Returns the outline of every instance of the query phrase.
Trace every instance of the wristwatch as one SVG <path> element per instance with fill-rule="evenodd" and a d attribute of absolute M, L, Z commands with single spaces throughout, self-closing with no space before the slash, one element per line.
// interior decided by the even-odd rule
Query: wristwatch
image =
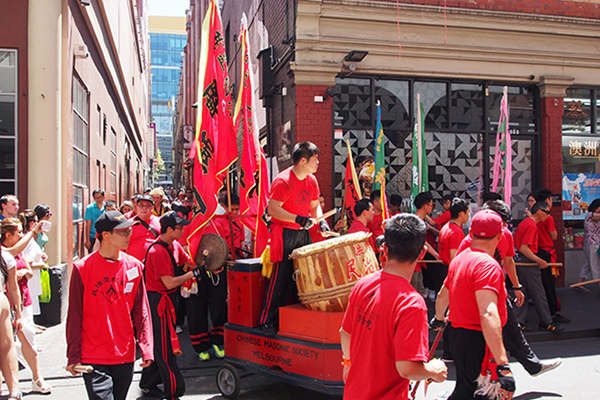
<path fill-rule="evenodd" d="M 522 291 L 523 290 L 523 286 L 521 285 L 517 287 L 513 287 L 513 290 L 518 290 Z"/>

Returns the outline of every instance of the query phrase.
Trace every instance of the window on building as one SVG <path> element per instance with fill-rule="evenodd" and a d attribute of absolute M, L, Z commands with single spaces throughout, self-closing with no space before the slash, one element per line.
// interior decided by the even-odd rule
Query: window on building
<path fill-rule="evenodd" d="M 111 162 L 110 166 L 111 180 L 111 192 L 116 195 L 117 189 L 117 180 L 116 176 L 117 164 L 117 134 L 115 130 L 111 126 Z"/>
<path fill-rule="evenodd" d="M 16 147 L 17 145 L 17 99 L 16 95 L 17 91 L 17 51 L 0 49 L 0 195 L 9 193 L 16 194 L 17 190 L 17 155 Z"/>
<path fill-rule="evenodd" d="M 562 130 L 563 134 L 569 135 L 588 134 L 597 132 L 596 126 L 592 125 L 594 108 L 592 107 L 593 101 L 593 97 L 594 91 L 590 89 L 574 88 L 568 88 L 564 100 L 564 109 L 562 121 Z"/>
<path fill-rule="evenodd" d="M 74 75 L 73 80 L 72 102 L 73 104 L 73 130 L 74 134 L 73 141 L 73 222 L 74 226 L 73 249 L 73 255 L 75 258 L 81 256 L 82 246 L 81 235 L 83 223 L 84 201 L 84 191 L 88 186 L 88 145 L 89 133 L 88 129 L 89 105 L 89 94 L 81 81 Z"/>

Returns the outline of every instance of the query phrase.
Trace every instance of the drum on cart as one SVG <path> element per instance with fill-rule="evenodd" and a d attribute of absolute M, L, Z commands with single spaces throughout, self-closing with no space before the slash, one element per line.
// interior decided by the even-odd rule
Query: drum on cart
<path fill-rule="evenodd" d="M 379 265 L 374 251 L 369 242 L 370 233 L 364 232 L 358 232 L 311 244 L 294 250 L 290 256 L 294 263 L 294 272 L 300 302 L 310 309 L 317 311 L 339 312 L 344 311 L 347 306 L 350 292 L 358 279 L 379 269 Z"/>

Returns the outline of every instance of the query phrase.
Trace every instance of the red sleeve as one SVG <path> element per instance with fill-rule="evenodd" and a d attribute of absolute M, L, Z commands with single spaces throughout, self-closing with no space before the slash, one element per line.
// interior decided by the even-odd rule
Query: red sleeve
<path fill-rule="evenodd" d="M 149 306 L 144 281 L 141 279 L 136 295 L 135 301 L 132 310 L 133 323 L 137 337 L 137 341 L 141 351 L 143 360 L 154 360 L 152 322 L 150 317 Z M 141 275 L 143 272 L 140 267 L 138 268 Z"/>
<path fill-rule="evenodd" d="M 473 288 L 475 292 L 479 290 L 489 290 L 493 291 L 499 296 L 504 283 L 502 270 L 491 261 L 483 261 L 478 263 L 474 272 Z"/>
<path fill-rule="evenodd" d="M 271 190 L 271 194 L 270 198 L 274 200 L 284 202 L 288 199 L 290 192 L 287 182 L 282 179 L 277 179 L 272 183 Z"/>
<path fill-rule="evenodd" d="M 530 225 L 527 225 L 523 228 L 526 228 L 524 232 L 523 233 L 523 237 L 521 245 L 536 246 L 538 241 L 536 235 L 537 231 L 537 227 L 534 222 Z"/>
<path fill-rule="evenodd" d="M 181 265 L 188 263 L 193 264 L 193 261 L 190 256 L 185 250 L 179 243 L 175 244 L 177 242 L 174 242 L 175 251 L 177 252 L 176 259 L 177 262 Z"/>
<path fill-rule="evenodd" d="M 79 269 L 75 266 L 72 270 L 69 288 L 69 299 L 66 326 L 67 356 L 67 365 L 77 364 L 81 362 L 81 339 L 83 308 L 83 292 L 84 288 Z"/>
<path fill-rule="evenodd" d="M 346 309 L 342 323 L 342 327 L 347 333 L 351 334 L 354 321 L 356 320 L 354 316 L 355 310 L 355 299 L 356 295 L 355 294 L 358 289 L 359 285 L 357 283 L 354 287 L 350 294 L 347 309 Z"/>
<path fill-rule="evenodd" d="M 418 298 L 411 301 L 408 307 L 395 310 L 394 321 L 395 330 L 393 340 L 394 361 L 427 361 L 429 352 L 428 347 L 428 340 L 429 336 L 427 320 L 427 313 L 425 304 L 419 305 Z"/>
<path fill-rule="evenodd" d="M 504 258 L 509 257 L 513 257 L 516 255 L 515 251 L 513 238 L 512 234 L 508 229 L 504 229 L 502 239 L 498 246 L 498 247 L 502 246 L 504 257 Z"/>
<path fill-rule="evenodd" d="M 445 211 L 445 212 L 438 216 L 437 218 L 433 219 L 436 223 L 438 226 L 438 228 L 442 228 L 451 218 L 450 212 L 449 211 Z"/>

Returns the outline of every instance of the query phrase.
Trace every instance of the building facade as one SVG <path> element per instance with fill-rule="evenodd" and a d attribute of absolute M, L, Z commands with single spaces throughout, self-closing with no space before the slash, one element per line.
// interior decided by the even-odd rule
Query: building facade
<path fill-rule="evenodd" d="M 185 17 L 149 16 L 149 23 L 151 71 L 151 118 L 155 125 L 157 148 L 164 164 L 164 170 L 162 174 L 158 174 L 157 181 L 153 184 L 167 187 L 172 185 L 173 165 L 173 119 L 175 112 L 175 103 L 179 90 L 183 49 L 186 43 Z"/>
<path fill-rule="evenodd" d="M 592 184 L 599 170 L 597 141 L 600 74 L 597 44 L 600 34 L 600 4 L 596 1 L 545 0 L 537 2 L 505 1 L 416 0 L 408 1 L 380 0 L 247 0 L 223 2 L 222 15 L 231 78 L 238 85 L 240 59 L 238 35 L 242 12 L 248 16 L 252 58 L 264 108 L 259 120 L 267 154 L 277 159 L 280 169 L 290 165 L 290 151 L 294 143 L 310 139 L 321 149 L 318 179 L 328 207 L 341 206 L 346 140 L 350 141 L 355 160 L 373 156 L 377 101 L 381 101 L 389 191 L 408 198 L 410 186 L 411 134 L 414 125 L 417 96 L 423 102 L 430 187 L 436 198 L 449 194 L 458 194 L 477 204 L 481 192 L 490 186 L 500 100 L 504 86 L 508 87 L 513 157 L 513 187 L 512 208 L 515 221 L 523 219 L 527 194 L 541 187 L 551 189 L 556 206 L 552 210 L 560 235 L 578 227 L 563 221 L 563 173 L 588 173 Z M 193 64 L 182 77 L 183 114 L 191 111 L 189 104 L 195 102 Z M 188 16 L 191 34 L 196 35 L 201 20 L 192 7 Z M 197 63 L 193 48 L 183 65 Z M 586 202 L 575 200 L 571 208 L 583 210 Z M 563 240 L 557 242 L 559 258 L 563 259 Z M 577 263 L 574 255 L 566 261 Z"/>
<path fill-rule="evenodd" d="M 120 202 L 141 190 L 149 178 L 154 145 L 149 123 L 149 58 L 147 23 L 144 1 L 101 1 L 51 0 L 41 2 L 0 0 L 0 31 L 0 141 L 2 146 L 0 193 L 16 193 L 23 209 L 32 208 L 38 203 L 49 204 L 54 213 L 51 237 L 47 250 L 50 265 L 68 263 L 83 254 L 83 211 L 92 200 L 91 192 L 96 188 L 106 191 L 106 198 Z"/>

